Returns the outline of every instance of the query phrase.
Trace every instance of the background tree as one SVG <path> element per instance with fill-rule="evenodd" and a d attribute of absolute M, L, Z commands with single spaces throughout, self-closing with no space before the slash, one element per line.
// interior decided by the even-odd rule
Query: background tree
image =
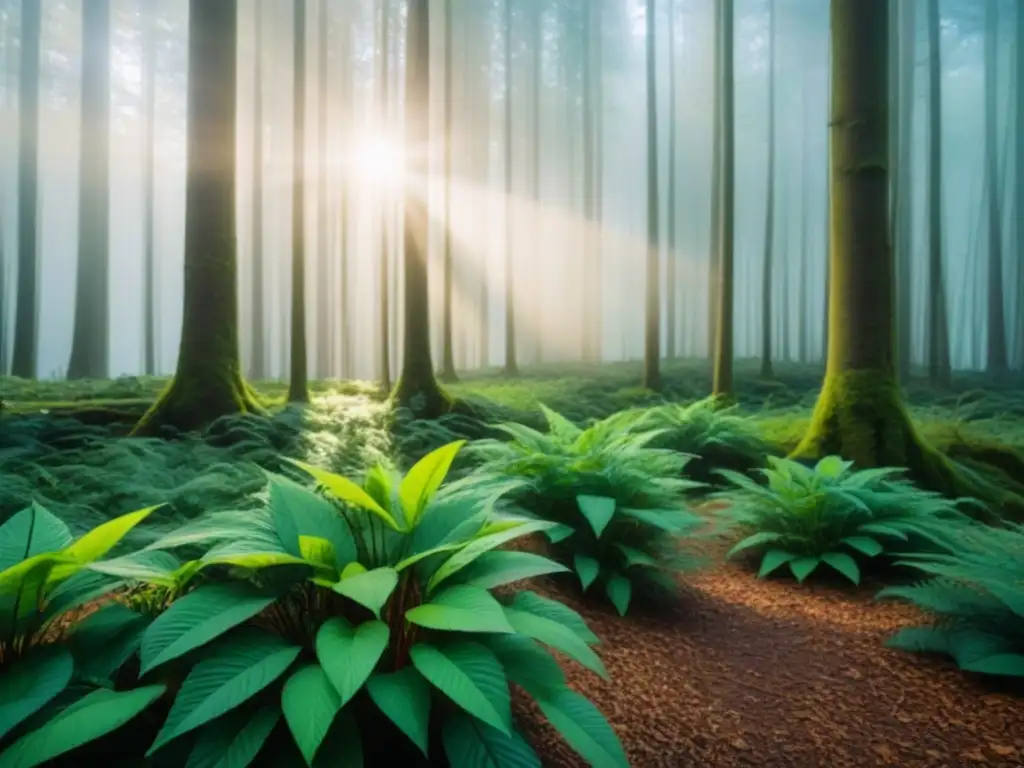
<path fill-rule="evenodd" d="M 155 228 L 156 208 L 154 188 L 156 171 L 155 145 L 156 73 L 157 68 L 158 24 L 156 11 L 151 0 L 140 0 L 139 14 L 143 26 L 142 45 L 143 77 L 143 192 L 144 208 L 143 253 L 143 371 L 148 375 L 154 375 L 157 371 L 158 348 L 156 319 L 158 287 L 157 281 Z"/>
<path fill-rule="evenodd" d="M 734 76 L 734 25 L 733 0 L 722 0 L 718 5 L 721 29 L 718 50 L 718 65 L 721 81 L 717 85 L 720 90 L 720 139 L 721 143 L 719 193 L 716 227 L 718 252 L 714 268 L 716 317 L 712 391 L 715 396 L 727 401 L 733 397 L 734 295 L 733 275 L 734 267 L 735 143 Z"/>
<path fill-rule="evenodd" d="M 770 48 L 768 72 L 768 97 L 767 184 L 763 267 L 762 278 L 762 324 L 761 375 L 764 379 L 773 377 L 772 354 L 772 328 L 773 262 L 775 233 L 774 229 L 775 221 L 775 80 L 776 38 L 775 33 L 776 17 L 774 0 L 769 0 L 769 31 L 768 44 Z M 783 309 L 787 308 L 783 302 Z"/>
<path fill-rule="evenodd" d="M 289 403 L 309 403 L 306 316 L 305 194 L 306 176 L 305 128 L 306 124 L 306 53 L 307 47 L 306 0 L 294 0 L 293 119 L 292 218 L 290 347 Z"/>
<path fill-rule="evenodd" d="M 643 386 L 654 391 L 661 390 L 660 360 L 661 356 L 660 330 L 661 318 L 660 283 L 660 241 L 658 167 L 658 153 L 656 55 L 656 0 L 646 0 L 646 94 L 647 128 L 647 230 L 644 353 Z"/>

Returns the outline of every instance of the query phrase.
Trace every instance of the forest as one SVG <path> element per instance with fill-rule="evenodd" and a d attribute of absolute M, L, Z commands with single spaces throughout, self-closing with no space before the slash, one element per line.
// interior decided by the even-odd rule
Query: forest
<path fill-rule="evenodd" d="M 0 0 L 0 768 L 105 764 L 178 768 L 449 766 L 453 768 L 1024 766 L 1024 7 L 1019 0 Z"/>

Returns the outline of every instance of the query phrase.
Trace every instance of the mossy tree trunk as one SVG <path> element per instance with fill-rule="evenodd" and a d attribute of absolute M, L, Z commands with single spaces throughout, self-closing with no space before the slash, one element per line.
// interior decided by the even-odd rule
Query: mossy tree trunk
<path fill-rule="evenodd" d="M 453 159 L 453 91 L 452 60 L 454 44 L 453 25 L 453 0 L 445 0 L 444 15 L 445 40 L 444 63 L 444 161 L 444 234 L 443 283 L 442 362 L 441 377 L 444 382 L 452 383 L 458 380 L 454 357 L 453 334 L 453 250 L 451 200 L 452 165 Z"/>
<path fill-rule="evenodd" d="M 408 0 L 406 59 L 405 181 L 404 248 L 404 329 L 402 370 L 393 394 L 394 400 L 400 405 L 411 408 L 420 418 L 434 418 L 450 410 L 451 402 L 440 387 L 434 375 L 430 340 L 427 253 L 429 223 L 427 190 L 428 158 L 424 148 L 429 147 L 429 99 L 430 93 L 429 0 Z"/>
<path fill-rule="evenodd" d="M 154 434 L 164 424 L 186 431 L 197 429 L 224 415 L 263 411 L 255 395 L 242 378 L 239 358 L 235 197 L 237 0 L 191 0 L 189 20 L 189 55 L 185 248 L 183 321 L 176 373 L 171 383 L 132 431 L 136 435 Z"/>
<path fill-rule="evenodd" d="M 292 224 L 290 346 L 290 373 L 287 400 L 292 403 L 309 403 L 306 318 L 305 192 L 306 176 L 305 128 L 306 124 L 306 51 L 307 47 L 306 0 L 294 0 L 293 115 Z"/>
<path fill-rule="evenodd" d="M 660 367 L 661 346 L 660 335 L 661 308 L 660 289 L 660 235 L 659 206 L 657 109 L 656 8 L 655 0 L 646 0 L 646 86 L 647 170 L 647 227 L 645 317 L 643 387 L 659 392 L 662 386 Z"/>
<path fill-rule="evenodd" d="M 734 15 L 733 0 L 721 0 L 719 7 L 721 29 L 718 54 L 718 69 L 721 80 L 718 86 L 721 90 L 719 109 L 720 113 L 721 148 L 718 210 L 716 223 L 718 252 L 715 268 L 715 306 L 716 310 L 713 381 L 713 394 L 725 402 L 733 397 L 734 295 L 733 275 L 734 269 L 735 129 L 734 118 L 735 84 L 734 79 Z"/>

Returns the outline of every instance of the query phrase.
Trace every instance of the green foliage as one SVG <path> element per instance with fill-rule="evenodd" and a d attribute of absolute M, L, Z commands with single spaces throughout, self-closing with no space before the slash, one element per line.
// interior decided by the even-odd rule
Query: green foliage
<path fill-rule="evenodd" d="M 764 466 L 766 456 L 773 452 L 771 447 L 762 437 L 752 421 L 739 414 L 737 405 L 722 407 L 714 396 L 686 404 L 670 403 L 650 408 L 625 411 L 620 418 L 622 427 L 634 433 L 644 433 L 654 430 L 660 430 L 659 436 L 650 444 L 654 447 L 665 448 L 693 456 L 683 469 L 686 475 L 692 479 L 705 483 L 712 483 L 717 479 L 714 470 L 723 468 L 746 473 Z"/>
<path fill-rule="evenodd" d="M 951 548 L 963 526 L 971 519 L 958 510 L 958 503 L 917 488 L 907 481 L 896 477 L 902 470 L 886 468 L 852 471 L 852 464 L 832 455 L 822 459 L 812 468 L 792 460 L 769 457 L 770 467 L 762 471 L 768 482 L 765 487 L 734 471 L 719 471 L 738 490 L 717 494 L 729 504 L 721 516 L 745 530 L 747 535 L 729 551 L 729 557 L 749 550 L 761 553 L 760 578 L 786 565 L 800 583 L 825 563 L 853 583 L 860 583 L 862 561 L 887 554 Z"/>
<path fill-rule="evenodd" d="M 138 646 L 147 619 L 107 600 L 81 623 L 74 624 L 88 605 L 97 603 L 117 585 L 115 581 L 91 569 L 135 527 L 154 511 L 153 507 L 120 516 L 75 539 L 65 524 L 43 506 L 34 503 L 0 525 L 0 768 L 38 766 L 112 732 L 149 707 L 164 693 L 164 685 L 151 685 L 127 691 L 114 691 L 112 679 Z"/>
<path fill-rule="evenodd" d="M 233 749 L 231 765 L 246 766 L 263 750 L 272 750 L 271 730 L 282 717 L 305 764 L 361 765 L 367 751 L 387 749 L 387 734 L 359 730 L 367 706 L 377 710 L 426 757 L 436 732 L 452 765 L 476 768 L 483 753 L 497 766 L 540 765 L 512 722 L 509 683 L 521 684 L 586 760 L 601 765 L 628 765 L 614 731 L 590 704 L 566 687 L 565 677 L 547 648 L 559 651 L 604 677 L 607 673 L 592 647 L 597 641 L 576 612 L 528 591 L 500 601 L 489 590 L 527 576 L 565 570 L 546 558 L 497 549 L 518 537 L 553 528 L 551 523 L 508 514 L 500 499 L 519 483 L 479 476 L 444 484 L 461 441 L 429 453 L 403 475 L 382 464 L 371 469 L 361 484 L 301 462 L 292 462 L 317 481 L 319 493 L 278 475 L 269 475 L 267 506 L 243 518 L 231 513 L 212 514 L 152 545 L 154 551 L 204 543 L 208 548 L 200 561 L 230 566 L 172 602 L 146 629 L 139 652 L 143 676 L 180 666 L 189 669 L 150 755 L 191 742 L 190 765 L 220 761 Z"/>
<path fill-rule="evenodd" d="M 904 628 L 888 641 L 889 646 L 908 651 L 949 654 L 962 670 L 996 676 L 1024 677 L 1024 526 L 1018 525 L 1002 528 L 974 525 L 959 532 L 956 549 L 947 553 L 919 553 L 908 555 L 901 563 L 915 568 L 934 578 L 916 584 L 891 587 L 881 591 L 877 597 L 904 599 L 936 617 L 933 626 Z"/>
<path fill-rule="evenodd" d="M 519 424 L 500 425 L 512 441 L 484 440 L 469 449 L 482 463 L 478 470 L 480 477 L 511 477 L 523 482 L 512 494 L 522 506 L 541 519 L 558 524 L 546 532 L 557 558 L 574 569 L 585 592 L 598 583 L 620 614 L 625 614 L 635 590 L 661 593 L 676 586 L 670 573 L 691 568 L 697 561 L 684 547 L 684 539 L 694 535 L 705 522 L 682 507 L 683 494 L 700 486 L 681 477 L 689 457 L 671 450 L 652 448 L 648 444 L 661 435 L 661 431 L 633 432 L 622 429 L 622 417 L 616 414 L 583 430 L 551 409 L 540 406 L 550 426 L 547 434 Z"/>

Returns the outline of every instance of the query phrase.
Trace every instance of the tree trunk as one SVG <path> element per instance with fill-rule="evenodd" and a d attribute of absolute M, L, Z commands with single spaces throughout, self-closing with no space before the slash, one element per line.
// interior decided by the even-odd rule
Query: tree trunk
<path fill-rule="evenodd" d="M 142 58 L 144 73 L 143 89 L 144 93 L 143 199 L 144 203 L 143 319 L 144 371 L 149 376 L 155 375 L 158 368 L 158 346 L 156 314 L 158 310 L 155 240 L 155 126 L 156 82 L 156 55 L 158 43 L 158 26 L 156 13 L 149 0 L 141 0 L 140 15 L 144 29 Z"/>
<path fill-rule="evenodd" d="M 306 53 L 307 47 L 306 0 L 294 0 L 293 63 L 292 240 L 291 267 L 290 373 L 287 400 L 293 403 L 309 403 L 306 316 L 305 190 L 306 176 L 305 126 L 306 122 Z"/>
<path fill-rule="evenodd" d="M 593 69 L 595 65 L 593 40 L 594 34 L 594 2 L 583 3 L 582 53 L 583 173 L 583 214 L 584 222 L 583 239 L 584 265 L 582 299 L 583 331 L 583 361 L 594 364 L 598 358 L 598 340 L 596 336 L 597 296 L 601 285 L 600 270 L 601 266 L 596 249 L 598 238 L 595 221 L 595 173 L 597 159 Z"/>
<path fill-rule="evenodd" d="M 1008 368 L 1004 297 L 1003 288 L 1003 252 L 1001 211 L 1002 195 L 1000 180 L 997 132 L 997 87 L 998 7 L 994 2 L 985 3 L 986 26 L 985 41 L 985 85 L 986 179 L 988 191 L 988 255 L 986 371 L 994 375 L 1004 375 Z"/>
<path fill-rule="evenodd" d="M 263 240 L 264 223 L 263 218 L 263 164 L 264 160 L 263 145 L 263 0 L 255 0 L 254 11 L 255 42 L 254 47 L 254 107 L 252 209 L 252 254 L 251 317 L 250 324 L 251 344 L 250 377 L 259 380 L 267 378 L 265 295 Z"/>
<path fill-rule="evenodd" d="M 189 35 L 186 208 L 183 323 L 176 372 L 172 382 L 133 430 L 133 435 L 156 435 L 164 424 L 188 431 L 200 428 L 224 415 L 262 411 L 255 395 L 242 378 L 238 343 L 235 189 L 237 0 L 190 0 Z"/>
<path fill-rule="evenodd" d="M 391 282 L 390 271 L 391 248 L 389 240 L 390 214 L 390 197 L 382 196 L 380 203 L 381 227 L 380 258 L 379 262 L 380 276 L 379 299 L 379 335 L 380 376 L 382 387 L 386 392 L 392 388 L 391 358 Z M 390 132 L 392 126 L 389 117 L 390 9 L 390 3 L 386 0 L 381 6 L 380 39 L 380 53 L 378 59 L 377 79 L 378 97 L 378 118 Z"/>
<path fill-rule="evenodd" d="M 1015 233 L 1014 248 L 1017 258 L 1015 319 L 1015 360 L 1018 369 L 1024 369 L 1024 5 L 1018 3 L 1016 18 L 1015 85 L 1016 137 L 1015 160 L 1015 214 L 1014 219 Z"/>
<path fill-rule="evenodd" d="M 37 376 L 39 295 L 38 272 L 38 183 L 40 68 L 41 4 L 36 0 L 22 0 L 20 38 L 18 156 L 17 206 L 18 228 L 18 254 L 14 340 L 12 356 L 12 375 L 25 378 L 33 378 Z"/>
<path fill-rule="evenodd" d="M 454 358 L 453 339 L 453 309 L 452 305 L 453 269 L 453 247 L 451 225 L 451 194 L 453 139 L 453 96 L 452 57 L 454 44 L 453 27 L 453 0 L 445 0 L 445 30 L 444 73 L 445 81 L 444 120 L 444 174 L 443 178 L 444 210 L 443 314 L 442 341 L 443 350 L 441 380 L 452 383 L 458 380 Z"/>
<path fill-rule="evenodd" d="M 661 313 L 660 290 L 660 239 L 658 175 L 657 168 L 658 154 L 656 56 L 656 0 L 646 0 L 646 95 L 647 117 L 647 226 L 644 364 L 642 386 L 654 391 L 661 391 L 660 361 L 660 317 Z"/>
<path fill-rule="evenodd" d="M 405 154 L 406 174 L 404 257 L 405 318 L 402 371 L 393 396 L 398 404 L 410 408 L 419 418 L 434 418 L 450 410 L 451 402 L 439 386 L 434 374 L 430 342 L 427 253 L 429 221 L 425 180 L 429 170 L 429 162 L 424 152 L 408 151 L 412 148 L 429 146 L 430 134 L 429 112 L 430 94 L 429 0 L 409 0 L 407 17 Z"/>
<path fill-rule="evenodd" d="M 678 356 L 677 329 L 677 302 L 678 292 L 677 261 L 680 257 L 678 252 L 677 223 L 678 210 L 677 195 L 678 171 L 678 155 L 677 96 L 676 92 L 677 84 L 676 29 L 677 9 L 675 0 L 669 0 L 668 47 L 668 87 L 669 93 L 667 205 L 667 230 L 666 237 L 668 250 L 666 268 L 666 355 L 670 360 Z"/>
<path fill-rule="evenodd" d="M 505 104 L 504 125 L 505 229 L 505 361 L 504 372 L 506 376 L 514 376 L 518 374 L 516 351 L 515 300 L 515 282 L 516 276 L 511 217 L 512 211 L 511 199 L 513 190 L 512 96 L 512 0 L 505 0 L 504 11 L 505 30 L 504 49 Z"/>
<path fill-rule="evenodd" d="M 734 200 L 735 194 L 734 177 L 735 155 L 733 29 L 734 23 L 733 0 L 722 0 L 720 64 L 722 100 L 721 107 L 721 161 L 720 198 L 717 224 L 719 252 L 716 274 L 716 304 L 717 312 L 712 395 L 725 401 L 731 400 L 733 395 L 733 371 L 734 295 L 733 275 L 734 269 Z"/>
<path fill-rule="evenodd" d="M 317 221 L 318 226 L 317 243 L 317 290 L 316 311 L 317 321 L 315 338 L 317 351 L 316 358 L 317 378 L 321 380 L 330 378 L 333 372 L 332 349 L 335 326 L 331 321 L 331 252 L 328 242 L 329 203 L 328 194 L 328 137 L 329 107 L 331 100 L 328 80 L 329 4 L 327 0 L 320 0 L 318 18 L 318 132 Z M 346 329 L 343 324 L 339 332 L 344 333 Z"/>
<path fill-rule="evenodd" d="M 943 272 L 943 209 L 942 102 L 939 0 L 928 0 L 929 77 L 929 129 L 928 230 L 929 234 L 928 275 L 927 361 L 929 380 L 933 385 L 947 386 L 951 378 L 949 327 L 947 303 Z"/>
<path fill-rule="evenodd" d="M 714 18 L 713 25 L 713 109 L 712 144 L 710 248 L 708 260 L 707 321 L 707 340 L 708 358 L 713 361 L 716 354 L 719 281 L 720 229 L 719 222 L 722 192 L 722 152 L 723 132 L 722 107 L 724 95 L 722 71 L 723 21 L 724 0 L 717 0 L 712 6 Z"/>
<path fill-rule="evenodd" d="M 773 274 L 775 199 L 775 105 L 776 17 L 774 0 L 769 0 L 769 41 L 768 96 L 768 133 L 767 196 L 762 284 L 762 309 L 761 328 L 762 334 L 761 377 L 768 379 L 773 378 L 772 354 L 772 322 Z"/>
<path fill-rule="evenodd" d="M 890 100 L 895 105 L 896 129 L 896 143 L 891 152 L 895 159 L 895 181 L 892 185 L 894 206 L 893 227 L 895 232 L 897 281 L 897 350 L 899 378 L 903 380 L 909 377 L 911 365 L 912 332 L 911 319 L 913 315 L 912 270 L 913 241 L 912 237 L 913 121 L 915 108 L 916 34 L 917 29 L 915 3 L 899 2 L 895 14 L 898 24 L 894 31 L 897 44 L 896 66 L 898 97 Z"/>

